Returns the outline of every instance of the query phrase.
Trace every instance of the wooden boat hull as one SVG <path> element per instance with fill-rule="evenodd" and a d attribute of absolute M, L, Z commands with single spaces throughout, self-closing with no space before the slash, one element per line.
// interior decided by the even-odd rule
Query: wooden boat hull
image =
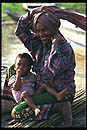
<path fill-rule="evenodd" d="M 86 127 L 86 94 L 85 96 L 86 92 L 84 89 L 82 89 L 80 90 L 76 93 L 74 101 L 72 105 L 72 114 L 73 118 L 72 127 L 80 127 L 78 126 L 82 127 Z M 26 117 L 24 121 L 16 121 L 16 122 L 13 120 L 9 120 L 14 124 L 12 124 L 9 122 L 8 128 L 30 128 L 28 127 L 33 128 L 41 128 L 45 127 L 43 128 L 50 127 L 55 128 L 55 127 L 59 128 L 60 126 L 60 124 L 62 120 L 61 115 L 58 113 L 56 113 L 52 115 L 48 118 L 50 119 L 39 121 L 35 120 L 31 121 L 30 122 L 28 118 L 29 118 L 28 116 L 26 121 Z"/>
<path fill-rule="evenodd" d="M 76 117 L 76 121 L 74 119 L 73 122 L 73 126 L 77 125 L 78 126 L 83 125 L 81 126 L 85 126 L 86 122 L 85 124 L 86 117 L 85 113 L 86 109 L 86 91 L 85 89 L 81 89 L 77 91 L 75 95 L 73 105 L 72 103 L 72 108 L 73 120 L 75 117 L 76 116 L 80 114 L 81 116 L 77 117 L 79 118 Z M 16 121 L 16 124 L 15 121 L 13 125 L 11 125 L 10 122 L 8 127 L 7 124 L 6 125 L 7 127 L 14 128 L 26 128 L 33 127 L 31 128 L 36 127 L 36 128 L 41 127 L 48 127 L 53 126 L 53 127 L 57 125 L 58 128 L 59 126 L 59 121 L 60 123 L 62 119 L 60 114 L 59 113 L 55 113 L 55 114 L 50 115 L 49 119 L 40 121 L 40 122 L 37 120 L 33 120 L 32 122 L 30 121 L 29 120 L 30 117 L 24 118 L 23 119 L 21 122 Z M 12 100 L 11 94 L 9 95 L 8 94 L 5 98 L 6 93 L 7 94 L 11 92 L 7 89 L 10 89 L 6 86 L 3 87 L 5 87 L 4 90 L 6 89 L 9 91 L 5 91 L 4 96 L 2 95 L 1 101 L 2 105 L 2 116 L 3 120 L 5 120 L 4 117 L 5 112 L 7 115 L 8 113 L 8 118 L 9 116 L 11 111 L 14 106 L 15 105 L 11 102 Z M 82 118 L 81 115 L 82 117 L 83 115 L 83 122 L 81 123 L 80 124 L 79 121 L 81 122 Z M 9 96 L 10 100 L 8 99 L 7 101 L 8 96 Z M 7 118 L 7 122 L 6 123 L 8 123 L 9 122 Z M 83 111 L 84 113 L 82 115 L 81 114 Z M 3 69 L 5 68 L 2 68 L 3 72 L 4 71 Z M 12 121 L 12 119 L 9 120 Z M 77 121 L 77 124 L 76 122 Z"/>
<path fill-rule="evenodd" d="M 1 99 L 1 110 L 3 114 L 8 113 L 11 111 L 14 106 L 14 105 L 11 101 L 7 100 Z"/>
<path fill-rule="evenodd" d="M 5 11 L 6 15 L 7 13 L 9 17 L 10 16 L 13 20 L 18 21 L 20 17 L 20 15 L 14 12 L 13 12 L 10 10 L 6 8 Z"/>

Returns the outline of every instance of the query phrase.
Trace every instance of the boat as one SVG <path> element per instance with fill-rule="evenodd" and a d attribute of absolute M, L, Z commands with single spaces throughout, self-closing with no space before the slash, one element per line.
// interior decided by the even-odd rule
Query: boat
<path fill-rule="evenodd" d="M 10 97 L 10 100 L 5 99 L 5 96 L 4 99 L 2 93 L 1 96 L 1 102 L 5 104 L 2 104 L 2 117 L 3 121 L 5 117 L 6 117 L 5 122 L 5 127 L 10 128 L 32 128 L 30 127 L 34 128 L 38 128 L 41 127 L 39 128 L 47 127 L 45 128 L 50 127 L 55 128 L 55 127 L 59 128 L 60 126 L 60 124 L 62 120 L 61 115 L 58 113 L 57 113 L 50 115 L 49 119 L 40 121 L 35 120 L 31 121 L 29 121 L 29 117 L 25 118 L 22 118 L 24 119 L 20 122 L 21 121 L 15 121 L 11 118 L 10 116 L 11 111 L 14 106 L 12 106 L 11 101 L 12 101 Z M 72 111 L 73 119 L 73 123 L 72 127 L 86 127 L 86 90 L 82 88 L 82 89 L 77 90 L 77 91 L 75 95 L 74 101 L 72 105 Z M 6 79 L 4 81 L 4 89 L 8 88 L 7 89 L 10 93 L 10 89 L 9 91 L 6 81 Z M 6 67 L 2 67 L 3 72 L 5 73 L 7 69 Z M 8 119 L 9 117 L 10 117 L 10 119 Z M 6 78 L 6 76 L 4 77 Z M 6 90 L 5 92 L 7 92 Z M 5 115 L 6 113 L 6 116 Z"/>
<path fill-rule="evenodd" d="M 9 15 L 7 16 L 10 16 L 13 20 L 18 21 L 20 17 L 20 15 L 14 12 L 13 12 L 7 8 L 5 8 L 5 13 Z"/>
<path fill-rule="evenodd" d="M 65 20 L 61 20 L 61 25 L 60 30 L 62 34 L 63 34 L 66 39 L 76 43 L 77 44 L 81 45 L 85 47 L 86 45 L 86 31 L 82 30 L 81 28 L 77 27 L 73 24 Z"/>
<path fill-rule="evenodd" d="M 7 78 L 7 72 L 8 68 L 5 66 L 1 66 L 1 102 L 2 108 L 1 106 L 2 110 L 3 115 L 4 114 L 10 112 L 14 105 L 14 102 L 12 101 L 14 101 L 12 97 L 11 89 L 8 87 Z"/>
<path fill-rule="evenodd" d="M 62 121 L 61 115 L 58 113 L 54 113 L 56 114 L 50 114 L 52 115 L 48 118 L 50 119 L 39 121 L 35 120 L 31 121 L 29 121 L 29 117 L 26 118 L 21 121 L 10 120 L 8 123 L 8 128 L 50 128 L 50 127 L 54 128 L 58 128 L 62 127 L 60 125 Z M 82 89 L 80 89 L 80 90 L 76 92 L 75 98 L 73 103 L 72 106 L 72 118 L 73 116 L 72 124 L 72 128 L 75 127 L 86 127 L 86 90 Z"/>

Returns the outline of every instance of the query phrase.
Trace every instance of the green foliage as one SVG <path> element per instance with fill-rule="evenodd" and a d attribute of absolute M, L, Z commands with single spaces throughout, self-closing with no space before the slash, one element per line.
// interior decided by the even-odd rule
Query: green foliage
<path fill-rule="evenodd" d="M 9 20 L 11 19 L 12 20 L 5 12 L 5 8 L 7 8 L 12 11 L 20 15 L 25 14 L 25 12 L 22 6 L 22 3 L 1 3 L 2 14 L 2 18 L 6 18 L 4 19 Z"/>
<path fill-rule="evenodd" d="M 2 13 L 1 14 L 3 19 L 8 20 L 13 20 L 5 13 L 4 9 L 7 8 L 12 11 L 20 15 L 24 14 L 27 12 L 25 11 L 24 10 L 22 6 L 22 3 L 1 3 L 1 11 Z M 55 3 L 56 6 L 65 7 L 66 9 L 75 11 L 81 13 L 86 13 L 86 3 Z"/>
<path fill-rule="evenodd" d="M 63 7 L 67 8 L 66 9 L 75 11 L 80 13 L 84 13 L 85 15 L 86 11 L 86 3 L 56 3 L 56 6 Z"/>

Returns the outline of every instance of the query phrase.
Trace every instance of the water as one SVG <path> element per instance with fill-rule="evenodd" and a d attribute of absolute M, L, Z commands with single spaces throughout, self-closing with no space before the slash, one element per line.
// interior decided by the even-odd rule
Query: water
<path fill-rule="evenodd" d="M 17 54 L 21 52 L 26 52 L 27 50 L 21 42 L 20 44 L 20 42 L 16 37 L 14 34 L 14 31 L 16 27 L 16 25 L 12 25 L 8 26 L 9 25 L 3 25 L 2 28 L 2 65 L 4 65 L 8 67 L 15 62 L 14 61 L 14 60 Z"/>
<path fill-rule="evenodd" d="M 16 29 L 16 25 L 15 24 L 13 25 L 2 25 L 2 44 L 1 48 L 2 46 L 1 53 L 2 53 L 1 60 L 1 65 L 6 66 L 8 67 L 14 63 L 14 60 L 17 54 L 21 52 L 28 52 L 28 51 L 20 41 L 14 34 L 14 30 Z M 73 42 L 71 42 L 71 44 L 75 52 L 76 62 L 76 67 L 75 72 L 76 70 L 76 75 L 75 77 L 77 89 L 81 88 L 85 88 L 85 71 L 86 73 L 85 66 L 85 60 L 86 62 L 85 55 L 85 46 L 82 46 L 77 44 Z"/>

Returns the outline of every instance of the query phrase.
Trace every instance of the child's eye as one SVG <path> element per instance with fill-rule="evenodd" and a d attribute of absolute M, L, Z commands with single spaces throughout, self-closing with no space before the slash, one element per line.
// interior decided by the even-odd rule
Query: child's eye
<path fill-rule="evenodd" d="M 20 66 L 22 64 L 19 63 L 16 65 Z"/>
<path fill-rule="evenodd" d="M 29 67 L 29 64 L 23 64 L 24 67 Z"/>

